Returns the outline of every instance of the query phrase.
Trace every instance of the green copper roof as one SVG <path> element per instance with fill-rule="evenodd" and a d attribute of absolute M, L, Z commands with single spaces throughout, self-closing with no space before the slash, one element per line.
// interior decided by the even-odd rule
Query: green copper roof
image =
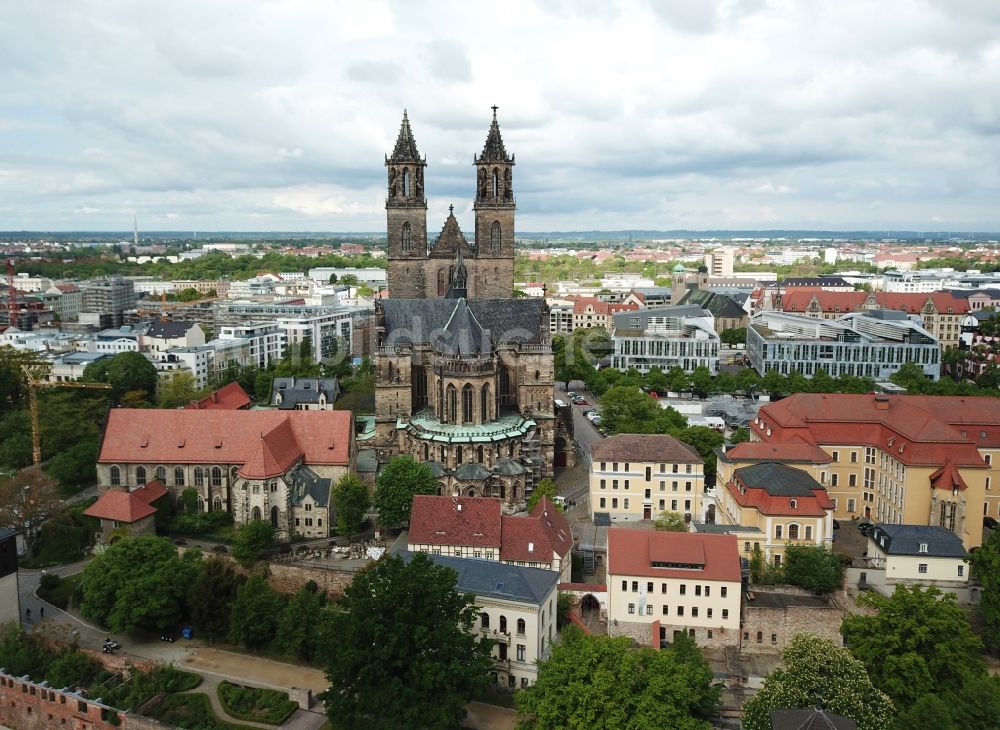
<path fill-rule="evenodd" d="M 496 420 L 481 424 L 458 424 L 442 423 L 429 413 L 422 412 L 408 419 L 397 419 L 397 429 L 406 429 L 419 438 L 448 443 L 489 443 L 526 435 L 528 431 L 536 426 L 535 422 L 518 414 L 505 415 Z"/>

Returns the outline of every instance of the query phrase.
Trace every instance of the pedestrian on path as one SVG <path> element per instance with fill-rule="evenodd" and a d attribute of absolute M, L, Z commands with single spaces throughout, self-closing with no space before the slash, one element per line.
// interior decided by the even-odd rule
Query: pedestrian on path
<path fill-rule="evenodd" d="M 30 607 L 26 609 L 26 619 L 29 623 L 31 620 L 31 611 Z"/>
<path fill-rule="evenodd" d="M 44 613 L 45 611 L 44 606 L 41 606 L 39 611 L 40 615 L 40 618 L 44 618 Z"/>

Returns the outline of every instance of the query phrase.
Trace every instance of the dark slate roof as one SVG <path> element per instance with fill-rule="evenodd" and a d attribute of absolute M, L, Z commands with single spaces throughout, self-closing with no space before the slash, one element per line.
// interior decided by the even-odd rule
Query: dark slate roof
<path fill-rule="evenodd" d="M 813 496 L 813 490 L 823 490 L 823 486 L 807 473 L 801 470 L 781 464 L 772 462 L 763 462 L 735 470 L 734 475 L 739 477 L 748 487 L 764 489 L 770 496 L 784 496 L 788 497 L 803 496 Z"/>
<path fill-rule="evenodd" d="M 473 247 L 462 232 L 451 208 L 450 213 L 444 224 L 440 233 L 431 249 L 431 253 L 444 253 L 451 256 L 460 248 L 466 253 L 471 255 L 473 251 Z"/>
<path fill-rule="evenodd" d="M 491 474 L 490 470 L 481 464 L 471 462 L 463 464 L 454 470 L 453 474 L 457 479 L 464 480 L 480 480 L 488 478 Z"/>
<path fill-rule="evenodd" d="M 402 122 L 395 146 L 388 162 L 420 162 L 420 157 L 416 143 L 412 133 L 408 119 L 406 110 L 404 110 Z"/>
<path fill-rule="evenodd" d="M 834 286 L 852 288 L 851 284 L 841 277 L 835 276 L 813 277 L 791 277 L 783 279 L 777 285 L 784 287 L 813 287 Z"/>
<path fill-rule="evenodd" d="M 443 352 L 477 352 L 490 349 L 499 343 L 514 342 L 540 344 L 549 327 L 546 303 L 541 298 L 468 300 L 462 299 L 425 299 L 407 300 L 389 298 L 380 301 L 382 316 L 380 324 L 384 326 L 383 345 L 431 344 Z M 448 324 L 457 316 L 454 326 Z M 462 326 L 471 328 L 463 332 Z"/>
<path fill-rule="evenodd" d="M 356 458 L 356 471 L 360 473 L 376 473 L 378 469 L 377 454 L 376 449 L 359 449 Z"/>
<path fill-rule="evenodd" d="M 878 523 L 870 536 L 886 554 L 915 556 L 924 555 L 932 557 L 965 557 L 967 553 L 957 535 L 944 527 L 936 526 L 887 524 Z M 922 544 L 927 544 L 927 550 L 923 552 L 919 549 Z"/>
<path fill-rule="evenodd" d="M 770 716 L 772 730 L 857 730 L 857 725 L 854 720 L 837 715 L 829 714 L 822 710 L 810 709 L 787 709 L 785 710 L 770 710 Z"/>
<path fill-rule="evenodd" d="M 447 556 L 429 555 L 436 564 L 450 568 L 458 573 L 455 590 L 472 593 L 477 595 L 509 600 L 540 606 L 558 583 L 559 575 L 556 571 L 512 565 L 487 560 L 460 558 Z M 413 552 L 403 550 L 398 553 L 407 563 L 412 558 Z"/>
<path fill-rule="evenodd" d="M 306 465 L 299 465 L 288 473 L 287 479 L 291 487 L 291 497 L 293 505 L 300 505 L 306 494 L 311 495 L 315 503 L 319 506 L 327 506 L 329 501 L 332 479 L 319 476 Z"/>
<path fill-rule="evenodd" d="M 740 318 L 748 315 L 746 311 L 735 301 L 728 296 L 715 292 L 699 289 L 691 289 L 686 292 L 678 302 L 678 306 L 689 305 L 696 305 L 709 311 L 714 316 L 718 318 Z"/>
<path fill-rule="evenodd" d="M 525 473 L 525 469 L 521 464 L 514 460 L 509 458 L 505 458 L 497 462 L 496 471 L 499 475 L 508 476 L 517 476 Z"/>
<path fill-rule="evenodd" d="M 145 337 L 165 339 L 175 339 L 183 337 L 197 323 L 189 322 L 157 321 L 149 324 Z"/>
<path fill-rule="evenodd" d="M 649 326 L 650 317 L 672 317 L 676 318 L 695 317 L 707 317 L 712 315 L 699 305 L 689 304 L 688 305 L 662 306 L 657 306 L 631 311 L 621 312 L 613 315 L 615 330 L 646 330 Z"/>
<path fill-rule="evenodd" d="M 487 162 L 510 162 L 511 158 L 507 155 L 500 132 L 496 116 L 496 110 L 494 107 L 494 114 L 485 144 L 481 155 L 478 161 Z"/>
<path fill-rule="evenodd" d="M 433 476 L 439 478 L 450 473 L 448 469 L 444 465 L 437 461 L 427 461 L 426 464 L 430 470 Z"/>
<path fill-rule="evenodd" d="M 276 402 L 279 394 L 281 395 L 281 402 L 278 406 L 280 410 L 295 410 L 299 404 L 314 404 L 319 402 L 320 393 L 324 393 L 327 403 L 333 403 L 340 395 L 339 381 L 335 378 L 283 378 L 274 378 L 272 389 L 272 400 Z"/>
<path fill-rule="evenodd" d="M 19 534 L 19 531 L 14 529 L 8 528 L 0 528 L 0 542 L 11 538 Z"/>

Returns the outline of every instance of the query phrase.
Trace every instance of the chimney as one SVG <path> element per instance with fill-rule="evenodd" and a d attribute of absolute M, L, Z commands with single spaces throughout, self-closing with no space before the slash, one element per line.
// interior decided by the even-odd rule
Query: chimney
<path fill-rule="evenodd" d="M 888 410 L 890 404 L 888 395 L 884 394 L 876 394 L 874 400 L 874 405 L 877 410 Z"/>
<path fill-rule="evenodd" d="M 461 503 L 457 503 L 456 506 L 457 511 L 460 512 L 462 511 L 462 505 Z"/>

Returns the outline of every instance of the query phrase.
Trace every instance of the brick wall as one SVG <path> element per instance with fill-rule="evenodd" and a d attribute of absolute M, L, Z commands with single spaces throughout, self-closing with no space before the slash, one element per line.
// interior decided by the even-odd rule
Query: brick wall
<path fill-rule="evenodd" d="M 112 717 L 123 718 L 124 714 L 69 693 L 48 688 L 4 674 L 0 674 L 0 724 L 19 730 L 49 730 L 64 727 L 74 730 L 85 728 L 93 730 L 109 730 L 120 726 L 109 721 Z"/>
<path fill-rule="evenodd" d="M 748 606 L 744 608 L 742 636 L 742 652 L 747 653 L 779 653 L 794 636 L 801 633 L 810 634 L 833 641 L 837 645 L 843 644 L 839 628 L 847 611 L 835 602 L 828 607 L 792 606 L 781 608 L 772 608 Z M 759 633 L 761 641 L 756 641 Z"/>

